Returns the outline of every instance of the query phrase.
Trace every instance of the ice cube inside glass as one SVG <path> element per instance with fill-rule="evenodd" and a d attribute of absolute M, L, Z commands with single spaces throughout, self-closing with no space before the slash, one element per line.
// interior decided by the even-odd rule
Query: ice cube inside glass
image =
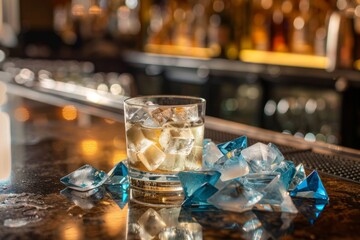
<path fill-rule="evenodd" d="M 128 158 L 130 183 L 132 187 L 137 188 L 154 191 L 182 191 L 181 185 L 177 176 L 178 171 L 189 171 L 200 170 L 202 165 L 202 145 L 204 133 L 205 100 L 197 97 L 164 95 L 159 95 L 155 96 L 147 96 L 130 98 L 125 100 L 124 104 L 126 131 L 127 154 Z"/>

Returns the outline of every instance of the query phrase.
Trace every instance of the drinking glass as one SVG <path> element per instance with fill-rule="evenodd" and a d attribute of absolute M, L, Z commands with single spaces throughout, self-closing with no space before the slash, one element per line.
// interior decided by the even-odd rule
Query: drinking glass
<path fill-rule="evenodd" d="M 152 96 L 145 96 L 126 99 L 124 103 L 126 138 L 130 185 L 137 192 L 144 190 L 152 192 L 162 192 L 164 197 L 170 192 L 182 192 L 182 188 L 177 173 L 181 171 L 189 171 L 200 170 L 202 165 L 202 156 L 204 128 L 205 105 L 206 101 L 202 98 L 186 96 L 164 95 L 156 95 Z"/>

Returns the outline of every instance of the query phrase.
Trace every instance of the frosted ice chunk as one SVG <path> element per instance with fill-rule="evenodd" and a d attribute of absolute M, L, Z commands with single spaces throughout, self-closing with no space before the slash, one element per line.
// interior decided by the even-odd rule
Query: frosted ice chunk
<path fill-rule="evenodd" d="M 185 170 L 200 170 L 202 167 L 202 160 L 203 148 L 198 146 L 194 146 L 189 155 L 186 156 L 185 165 Z"/>
<path fill-rule="evenodd" d="M 139 226 L 145 230 L 151 237 L 154 237 L 159 234 L 162 229 L 166 227 L 166 224 L 159 214 L 154 210 L 155 209 L 150 208 L 138 219 L 138 222 Z"/>
<path fill-rule="evenodd" d="M 189 127 L 185 126 L 178 125 L 174 123 L 170 123 L 163 126 L 164 127 L 162 132 L 159 138 L 159 142 L 165 153 L 176 154 L 182 154 L 186 155 L 190 154 L 194 144 L 194 137 Z"/>
<path fill-rule="evenodd" d="M 241 212 L 249 210 L 261 199 L 263 195 L 259 192 L 251 188 L 247 188 L 244 184 L 237 180 L 231 180 L 227 185 L 208 199 L 208 202 L 213 205 L 220 209 L 226 210 L 230 211 Z"/>
<path fill-rule="evenodd" d="M 298 213 L 298 211 L 293 203 L 291 198 L 280 180 L 280 176 L 276 176 L 263 191 L 263 198 L 255 205 L 255 209 L 266 211 L 282 212 L 297 213 Z"/>
<path fill-rule="evenodd" d="M 138 152 L 142 152 L 143 151 L 151 145 L 153 144 L 153 142 L 146 138 L 144 135 L 140 125 L 139 124 L 135 124 L 128 129 L 126 134 L 127 138 L 128 146 L 131 150 Z"/>
<path fill-rule="evenodd" d="M 171 119 L 173 115 L 172 108 L 168 107 L 157 107 L 159 108 L 149 110 L 152 112 L 150 112 L 152 120 L 157 123 L 157 124 L 161 126 L 162 125 L 166 123 Z"/>
<path fill-rule="evenodd" d="M 243 176 L 249 173 L 249 168 L 248 164 L 241 156 L 237 157 L 236 156 L 229 158 L 225 156 L 221 157 L 218 161 L 214 163 L 214 167 L 213 168 L 221 173 L 221 181 L 226 181 Z"/>
<path fill-rule="evenodd" d="M 145 149 L 137 153 L 137 157 L 143 164 L 148 170 L 152 171 L 157 169 L 164 161 L 166 157 L 166 154 L 158 147 L 154 144 L 151 144 Z"/>
<path fill-rule="evenodd" d="M 252 172 L 258 173 L 268 171 L 270 171 L 275 168 L 285 159 L 279 150 L 275 145 L 271 143 L 267 145 L 259 142 L 249 147 L 242 150 L 241 153 L 245 160 L 248 162 Z"/>
<path fill-rule="evenodd" d="M 72 189 L 74 189 L 78 191 L 87 191 L 96 188 L 100 186 L 107 180 L 108 176 L 104 171 L 99 170 L 95 168 L 90 165 L 86 164 L 78 169 L 63 177 L 60 180 L 63 184 Z"/>
<path fill-rule="evenodd" d="M 197 105 L 190 105 L 192 106 L 181 107 L 177 107 L 173 109 L 174 114 L 173 116 L 173 120 L 177 122 L 192 122 L 197 121 L 199 120 L 198 107 Z"/>
<path fill-rule="evenodd" d="M 215 144 L 214 142 L 210 141 L 204 145 L 203 156 L 203 169 L 212 169 L 214 166 L 215 162 L 217 162 L 220 158 L 224 156 L 223 154 Z"/>
<path fill-rule="evenodd" d="M 165 160 L 159 165 L 158 169 L 161 170 L 178 172 L 179 171 L 183 171 L 185 168 L 185 161 L 187 156 L 186 155 L 176 154 L 166 154 L 166 160 Z"/>
<path fill-rule="evenodd" d="M 190 232 L 187 229 L 183 228 L 172 227 L 169 227 L 165 228 L 160 232 L 158 236 L 159 240 L 179 240 L 177 239 L 186 240 L 191 240 L 193 239 Z"/>

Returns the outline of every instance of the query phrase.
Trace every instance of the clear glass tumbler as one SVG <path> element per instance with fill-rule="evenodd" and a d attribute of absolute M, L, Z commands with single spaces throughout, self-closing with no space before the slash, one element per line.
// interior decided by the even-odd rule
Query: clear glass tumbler
<path fill-rule="evenodd" d="M 144 190 L 162 192 L 166 195 L 166 192 L 181 192 L 182 188 L 177 173 L 181 171 L 185 171 L 200 170 L 202 165 L 202 155 L 204 131 L 205 100 L 197 97 L 165 95 L 156 95 L 130 98 L 124 101 L 126 132 L 126 139 L 130 181 L 130 186 L 137 191 Z"/>

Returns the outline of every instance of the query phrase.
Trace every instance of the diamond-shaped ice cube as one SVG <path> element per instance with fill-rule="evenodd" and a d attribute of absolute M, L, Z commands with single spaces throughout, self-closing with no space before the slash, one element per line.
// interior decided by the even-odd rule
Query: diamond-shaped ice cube
<path fill-rule="evenodd" d="M 123 209 L 126 205 L 127 204 L 129 199 L 129 195 L 126 188 L 126 191 L 122 186 L 124 185 L 108 185 L 106 188 L 111 197 L 120 208 Z M 129 186 L 128 184 L 127 186 Z"/>
<path fill-rule="evenodd" d="M 241 152 L 240 151 L 246 148 L 247 148 L 247 138 L 246 136 L 242 136 L 238 138 L 224 143 L 218 144 L 217 146 L 221 152 L 225 155 L 236 150 L 236 152 L 232 155 L 238 155 L 236 154 Z"/>
<path fill-rule="evenodd" d="M 296 186 L 304 180 L 306 179 L 306 175 L 304 167 L 302 163 L 301 163 L 296 166 L 296 171 L 294 176 L 290 184 L 289 189 L 289 190 L 293 190 Z"/>
<path fill-rule="evenodd" d="M 214 165 L 214 163 L 218 161 L 220 158 L 224 156 L 223 154 L 215 144 L 214 142 L 210 141 L 204 145 L 203 156 L 203 169 L 213 169 Z"/>
<path fill-rule="evenodd" d="M 139 239 L 144 240 L 153 239 L 154 237 L 147 233 L 144 228 L 137 223 L 130 223 L 128 229 L 128 238 L 131 239 Z"/>
<path fill-rule="evenodd" d="M 139 226 L 143 228 L 151 237 L 155 237 L 162 229 L 166 227 L 166 224 L 161 217 L 154 209 L 150 208 L 138 219 L 138 222 Z"/>
<path fill-rule="evenodd" d="M 253 205 L 257 203 L 261 199 L 263 195 L 259 192 L 253 189 L 248 188 L 241 182 L 237 180 L 231 180 L 227 185 L 212 196 L 208 200 L 209 203 L 215 206 L 220 209 L 231 211 L 239 212 L 243 212 L 251 209 Z"/>
<path fill-rule="evenodd" d="M 278 173 L 253 173 L 246 175 L 239 179 L 245 186 L 251 189 L 254 189 L 261 192 L 262 191 L 263 191 L 268 184 L 276 177 L 280 174 Z"/>
<path fill-rule="evenodd" d="M 285 159 L 279 150 L 274 144 L 270 143 L 267 145 L 259 142 L 241 151 L 242 156 L 244 157 L 247 162 L 248 162 L 252 172 L 258 173 L 267 171 L 271 171 L 273 169 Z"/>
<path fill-rule="evenodd" d="M 315 199 L 322 200 L 327 202 L 329 199 L 328 195 L 324 186 L 323 185 L 321 180 L 316 170 L 315 169 L 312 173 L 293 190 L 290 193 L 292 197 L 312 198 Z"/>
<path fill-rule="evenodd" d="M 255 209 L 259 210 L 268 211 L 281 212 L 296 213 L 298 212 L 290 197 L 288 192 L 285 189 L 283 185 L 280 180 L 280 176 L 276 176 L 263 191 L 263 198 L 255 205 Z"/>
<path fill-rule="evenodd" d="M 108 172 L 108 176 L 109 176 L 105 184 L 111 185 L 126 184 L 128 185 L 129 184 L 128 179 L 128 171 L 127 166 L 123 163 L 127 161 L 122 161 L 117 164 Z"/>
<path fill-rule="evenodd" d="M 63 177 L 60 180 L 63 184 L 72 189 L 74 189 L 78 191 L 87 191 L 96 188 L 100 186 L 107 180 L 108 176 L 104 171 L 99 170 L 95 168 L 90 165 L 86 164 L 78 169 Z"/>
<path fill-rule="evenodd" d="M 167 123 L 167 124 L 163 126 L 163 130 L 159 138 L 159 142 L 165 153 L 176 154 L 181 154 L 186 155 L 190 154 L 194 144 L 194 140 L 195 140 L 191 130 L 187 125 L 174 123 Z"/>
<path fill-rule="evenodd" d="M 209 205 L 207 201 L 209 197 L 213 196 L 212 195 L 218 191 L 218 189 L 211 184 L 209 183 L 205 183 L 192 194 L 188 197 L 185 200 L 182 204 L 182 206 L 186 207 L 195 206 L 204 206 Z"/>
<path fill-rule="evenodd" d="M 227 158 L 227 156 L 224 156 L 221 158 L 216 162 L 214 164 L 213 168 L 221 173 L 221 181 L 225 181 L 243 176 L 249 173 L 249 168 L 248 163 L 244 160 L 242 156 L 234 156 L 230 158 Z"/>
<path fill-rule="evenodd" d="M 160 232 L 158 236 L 159 240 L 179 240 L 177 239 L 186 240 L 192 240 L 192 238 L 191 234 L 187 229 L 178 227 L 168 227 L 166 228 L 165 228 Z"/>
<path fill-rule="evenodd" d="M 166 157 L 166 154 L 158 147 L 154 144 L 152 144 L 147 147 L 147 148 L 142 151 L 141 151 L 136 154 L 137 158 L 141 161 L 146 168 L 151 171 L 156 170 L 164 161 Z"/>
<path fill-rule="evenodd" d="M 290 183 L 292 180 L 295 174 L 295 170 L 296 171 L 294 163 L 290 161 L 282 161 L 276 168 L 274 171 L 276 173 L 280 173 L 280 181 L 283 183 L 286 190 L 289 188 Z"/>
<path fill-rule="evenodd" d="M 294 203 L 297 207 L 300 213 L 301 213 L 307 218 L 310 223 L 310 224 L 314 224 L 316 220 L 317 220 L 327 204 L 327 202 L 321 201 L 320 202 L 315 199 L 301 198 L 293 198 Z"/>
<path fill-rule="evenodd" d="M 185 171 L 183 172 L 179 172 L 178 175 L 185 193 L 185 197 L 189 197 L 190 196 L 199 188 L 205 183 L 208 183 L 214 186 L 220 177 L 220 173 L 216 171 L 192 171 L 194 172 L 189 171 Z"/>

